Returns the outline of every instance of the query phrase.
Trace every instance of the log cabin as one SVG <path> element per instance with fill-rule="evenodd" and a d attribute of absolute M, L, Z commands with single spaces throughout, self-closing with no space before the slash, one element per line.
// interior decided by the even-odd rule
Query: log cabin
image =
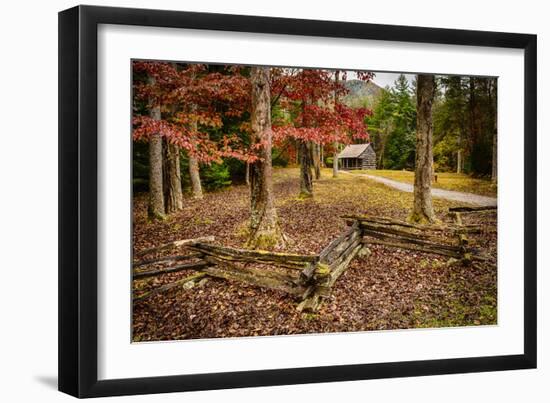
<path fill-rule="evenodd" d="M 338 155 L 340 169 L 346 170 L 361 169 L 376 169 L 376 154 L 370 142 L 365 144 L 357 144 L 347 145 Z"/>

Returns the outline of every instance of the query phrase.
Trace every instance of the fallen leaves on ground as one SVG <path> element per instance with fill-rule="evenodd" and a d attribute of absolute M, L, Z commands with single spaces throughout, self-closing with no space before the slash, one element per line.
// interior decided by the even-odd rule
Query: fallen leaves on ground
<path fill-rule="evenodd" d="M 180 287 L 133 303 L 133 341 L 143 341 L 357 331 L 497 324 L 497 273 L 493 265 L 463 266 L 459 263 L 448 264 L 447 259 L 439 256 L 373 245 L 369 259 L 355 259 L 347 270 L 337 281 L 330 296 L 316 313 L 300 313 L 296 311 L 297 301 L 285 293 L 214 278 L 203 281 L 191 288 Z M 290 168 L 275 170 L 275 195 L 281 227 L 292 241 L 284 250 L 300 253 L 315 254 L 347 227 L 342 215 L 357 214 L 379 215 L 405 220 L 412 205 L 412 194 L 400 192 L 364 178 L 348 175 L 333 179 L 329 170 L 324 170 L 322 178 L 315 182 L 315 197 L 311 200 L 298 200 L 299 186 L 298 169 Z M 249 209 L 249 192 L 245 186 L 235 186 L 227 190 L 206 194 L 203 200 L 186 199 L 184 210 L 161 222 L 147 221 L 146 195 L 136 195 L 134 202 L 134 252 L 175 240 L 214 234 L 217 243 L 242 248 Z M 464 224 L 483 223 L 486 229 L 481 234 L 469 235 L 474 245 L 496 262 L 496 213 L 463 214 Z M 145 291 L 185 278 L 191 272 L 180 272 L 134 281 L 134 288 Z M 434 198 L 434 205 L 438 218 L 445 222 L 451 221 L 446 212 L 448 208 L 459 204 Z M 151 257 L 174 254 L 174 251 L 165 251 Z"/>

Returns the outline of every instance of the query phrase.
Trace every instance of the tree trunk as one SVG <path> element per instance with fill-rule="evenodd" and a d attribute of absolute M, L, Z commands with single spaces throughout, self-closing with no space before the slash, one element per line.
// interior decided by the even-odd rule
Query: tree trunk
<path fill-rule="evenodd" d="M 278 218 L 274 202 L 272 172 L 272 141 L 271 118 L 271 100 L 269 82 L 269 68 L 253 67 L 251 71 L 252 96 L 251 121 L 252 134 L 254 142 L 261 142 L 265 145 L 260 149 L 259 159 L 250 165 L 251 213 L 249 231 L 248 247 L 259 248 L 273 247 L 281 243 L 283 238 L 278 222 Z"/>
<path fill-rule="evenodd" d="M 149 217 L 153 219 L 165 219 L 165 211 L 163 189 L 163 179 L 162 162 L 163 156 L 162 137 L 158 134 L 153 134 L 150 139 L 149 144 L 149 198 L 148 209 Z M 150 112 L 150 117 L 155 120 L 161 120 L 161 111 L 159 105 L 151 107 Z M 149 83 L 154 85 L 155 79 L 151 77 L 149 79 Z"/>
<path fill-rule="evenodd" d="M 338 142 L 334 142 L 333 147 L 334 145 L 333 166 L 333 178 L 339 177 L 338 176 L 338 172 L 339 168 L 338 161 Z M 335 75 L 335 79 L 337 85 L 339 82 L 340 76 L 340 72 L 336 70 Z M 334 96 L 334 101 L 335 109 L 338 102 L 338 96 L 337 91 L 335 91 Z"/>
<path fill-rule="evenodd" d="M 416 145 L 415 175 L 414 188 L 414 202 L 413 211 L 410 218 L 411 222 L 427 222 L 431 223 L 435 222 L 435 218 L 432 205 L 431 188 L 433 153 L 432 147 L 433 143 L 433 134 L 432 107 L 435 91 L 435 80 L 433 75 L 425 75 L 419 74 L 417 80 L 417 122 Z"/>
<path fill-rule="evenodd" d="M 339 168 L 338 161 L 338 143 L 336 142 L 334 142 L 333 147 L 334 147 L 333 164 L 333 176 L 334 178 L 338 177 L 338 172 Z"/>
<path fill-rule="evenodd" d="M 203 194 L 200 177 L 199 164 L 197 159 L 189 154 L 189 171 L 191 183 L 192 190 L 192 194 L 193 198 L 198 200 L 203 199 Z"/>
<path fill-rule="evenodd" d="M 299 151 L 300 157 L 300 198 L 309 198 L 313 197 L 313 179 L 312 170 L 311 143 L 306 141 L 300 140 L 300 147 Z"/>
<path fill-rule="evenodd" d="M 183 209 L 183 198 L 181 182 L 180 159 L 180 150 L 178 146 L 166 141 L 164 143 L 164 187 L 165 209 L 167 214 L 173 213 Z"/>
<path fill-rule="evenodd" d="M 193 155 L 189 154 L 189 171 L 192 193 L 192 197 L 197 200 L 203 199 L 203 193 L 200 178 L 200 174 L 199 165 L 198 161 Z M 195 134 L 198 130 L 198 125 L 197 118 L 193 117 L 191 121 L 191 129 Z M 195 105 L 191 105 L 190 108 L 191 113 L 196 112 L 197 106 Z M 195 76 L 193 72 L 192 80 L 195 80 Z"/>
<path fill-rule="evenodd" d="M 250 163 L 247 162 L 245 168 L 245 181 L 246 185 L 250 185 Z"/>
<path fill-rule="evenodd" d="M 312 172 L 313 162 L 313 141 L 298 140 L 299 144 L 300 175 L 300 191 L 299 198 L 309 198 L 313 197 L 313 176 Z M 302 112 L 303 116 L 302 121 L 302 127 L 308 127 L 308 124 L 305 113 L 307 103 L 307 99 L 302 99 Z"/>
<path fill-rule="evenodd" d="M 498 121 L 497 117 L 498 117 L 497 83 L 497 79 L 495 77 L 493 80 L 493 97 L 492 102 L 493 100 L 494 122 L 493 132 L 492 151 L 492 173 L 491 177 L 493 183 L 497 183 L 498 171 L 498 148 L 497 143 Z"/>
<path fill-rule="evenodd" d="M 456 172 L 457 174 L 461 174 L 462 172 L 462 151 L 460 148 L 457 152 L 457 167 Z"/>
<path fill-rule="evenodd" d="M 312 154 L 314 169 L 315 175 L 315 179 L 318 180 L 321 178 L 321 173 L 320 148 L 320 144 L 316 143 L 312 143 Z"/>
<path fill-rule="evenodd" d="M 203 199 L 203 194 L 200 177 L 200 173 L 198 160 L 193 156 L 189 154 L 189 172 L 192 191 L 192 197 L 198 200 Z M 193 119 L 192 124 L 192 129 L 195 133 L 198 129 L 196 119 Z"/>

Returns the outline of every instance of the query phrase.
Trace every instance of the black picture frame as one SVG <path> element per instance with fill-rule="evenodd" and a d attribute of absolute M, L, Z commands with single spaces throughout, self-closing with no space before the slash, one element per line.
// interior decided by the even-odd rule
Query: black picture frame
<path fill-rule="evenodd" d="M 171 11 L 84 6 L 78 6 L 59 13 L 59 390 L 77 397 L 91 397 L 310 383 L 535 368 L 537 360 L 536 309 L 536 209 L 537 45 L 537 35 L 325 21 Z M 97 299 L 98 171 L 97 124 L 97 24 L 112 24 L 308 36 L 512 48 L 524 50 L 524 129 L 525 151 L 524 158 L 525 178 L 524 201 L 524 354 L 514 355 L 318 367 L 104 380 L 98 380 L 97 326 L 98 320 Z"/>

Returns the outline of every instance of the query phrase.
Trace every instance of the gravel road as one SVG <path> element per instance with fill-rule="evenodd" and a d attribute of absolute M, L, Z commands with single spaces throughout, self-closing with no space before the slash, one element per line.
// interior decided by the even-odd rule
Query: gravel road
<path fill-rule="evenodd" d="M 446 190 L 444 189 L 432 188 L 432 196 L 438 198 L 443 198 L 449 200 L 456 201 L 483 206 L 497 206 L 497 198 L 478 195 L 470 193 L 461 192 Z M 359 176 L 365 177 L 401 191 L 408 192 L 413 192 L 413 185 L 378 176 L 363 174 L 356 174 Z M 349 173 L 344 171 L 339 171 L 342 172 Z"/>

